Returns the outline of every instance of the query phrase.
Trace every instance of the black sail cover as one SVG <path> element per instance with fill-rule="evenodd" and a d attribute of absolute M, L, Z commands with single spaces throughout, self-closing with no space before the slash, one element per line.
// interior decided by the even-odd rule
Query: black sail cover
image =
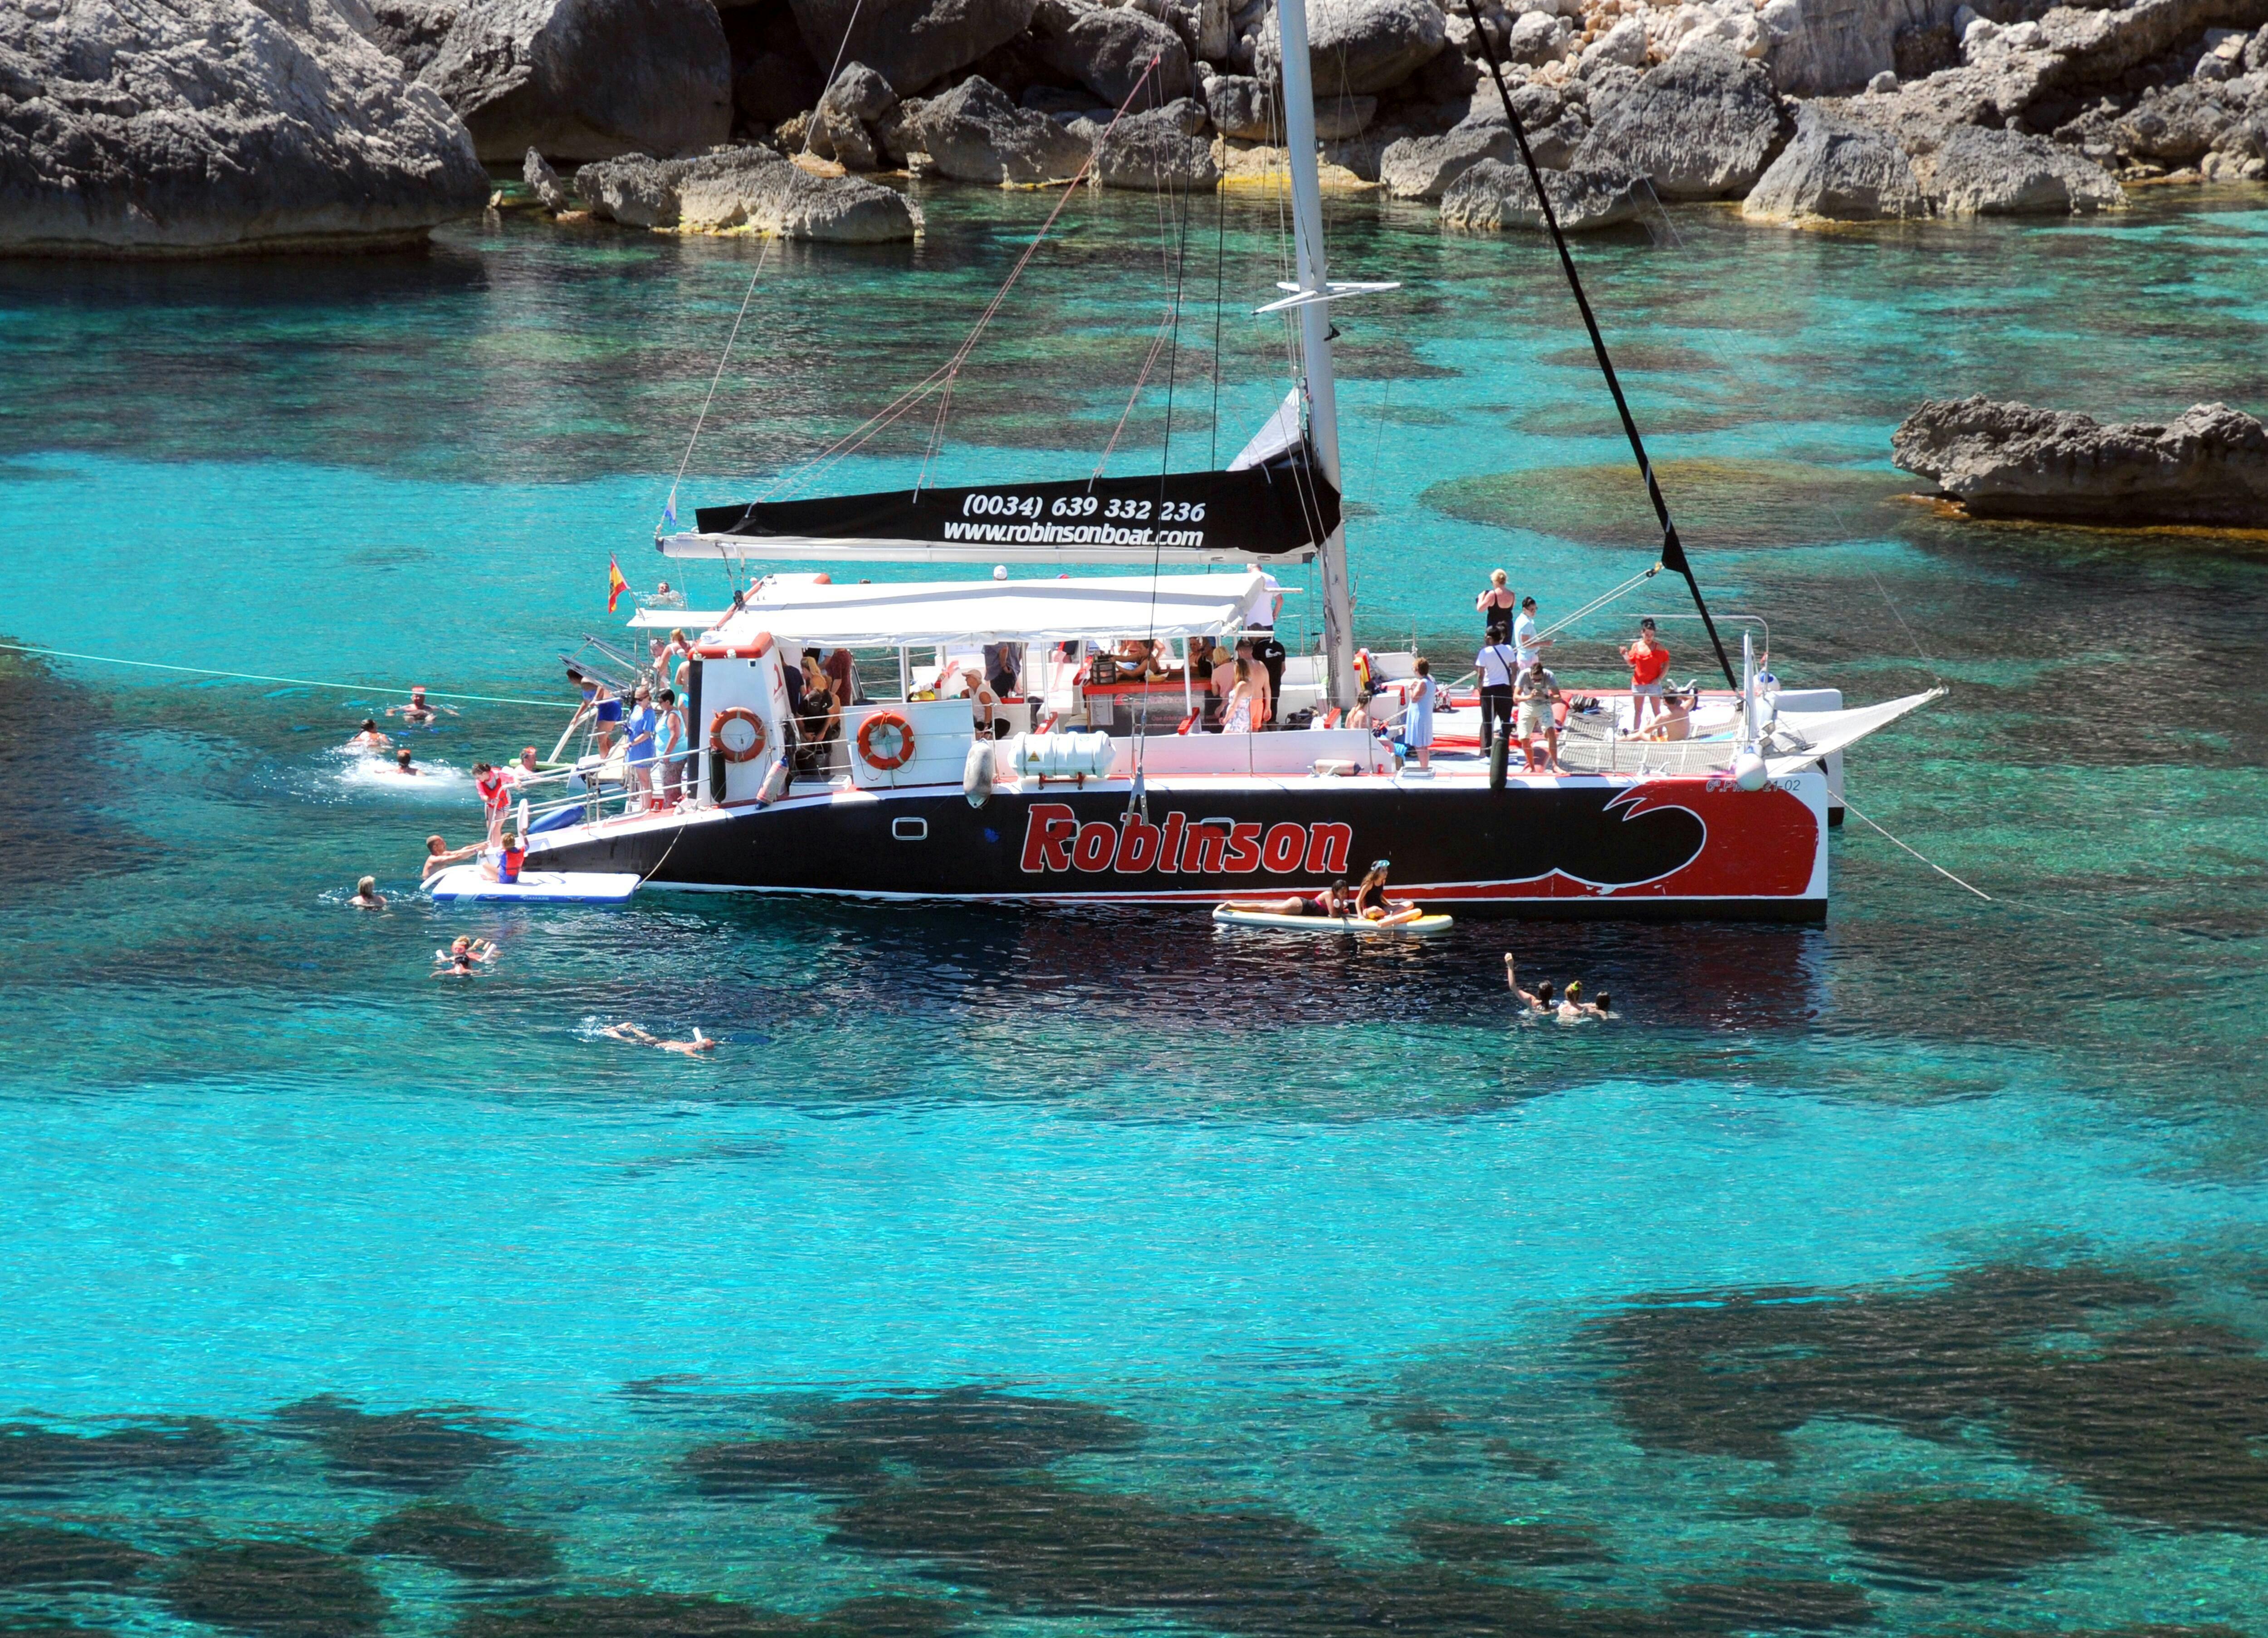
<path fill-rule="evenodd" d="M 1237 551 L 1266 557 L 1305 554 L 1319 547 L 1341 520 L 1340 496 L 1322 476 L 1304 443 L 1245 469 L 919 490 L 699 508 L 696 521 L 701 534 L 821 542 L 895 542 L 924 545 L 1107 547 L 1174 551 Z"/>

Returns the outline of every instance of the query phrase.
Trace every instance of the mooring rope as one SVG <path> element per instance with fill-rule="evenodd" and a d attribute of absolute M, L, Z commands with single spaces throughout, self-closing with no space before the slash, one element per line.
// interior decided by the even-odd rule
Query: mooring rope
<path fill-rule="evenodd" d="M 409 693 L 409 690 L 400 685 L 336 682 L 196 668 L 0 642 L 1 651 L 233 680 L 267 682 L 363 694 Z M 428 697 L 577 710 L 580 703 L 492 696 L 428 689 Z"/>

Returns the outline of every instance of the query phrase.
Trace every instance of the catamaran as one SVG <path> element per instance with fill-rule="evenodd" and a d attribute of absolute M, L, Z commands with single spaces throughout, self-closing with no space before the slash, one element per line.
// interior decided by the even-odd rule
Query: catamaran
<path fill-rule="evenodd" d="M 1664 533 L 1660 563 L 1689 587 L 1727 686 L 1697 693 L 1675 741 L 1646 730 L 1628 694 L 1602 690 L 1561 711 L 1559 767 L 1528 772 L 1506 741 L 1448 736 L 1429 771 L 1409 764 L 1390 739 L 1415 657 L 1358 650 L 1352 625 L 1329 314 L 1333 302 L 1395 288 L 1328 277 L 1302 0 L 1280 0 L 1284 116 L 1297 277 L 1268 307 L 1296 318 L 1300 380 L 1283 406 L 1233 462 L 1219 470 L 742 502 L 699 508 L 693 529 L 655 533 L 665 558 L 828 567 L 770 571 L 716 612 L 644 609 L 631 630 L 697 629 L 688 667 L 686 789 L 641 793 L 619 749 L 582 759 L 559 800 L 523 809 L 528 871 L 637 876 L 646 887 L 1016 904 L 1199 904 L 1310 892 L 1388 859 L 1396 896 L 1435 908 L 1544 917 L 1685 917 L 1813 922 L 1825 916 L 1842 749 L 1933 697 L 1930 693 L 1848 711 L 1835 690 L 1778 687 L 1745 637 L 1736 676 L 1664 502 L 1507 95 L 1506 112 Z M 1321 643 L 1283 660 L 1271 721 L 1207 722 L 1200 679 L 1210 645 L 1279 629 L 1282 569 L 1311 564 L 1321 589 Z M 806 654 L 851 651 L 858 675 L 822 738 L 799 726 L 794 680 Z M 839 565 L 879 562 L 990 565 L 989 577 L 870 584 L 835 579 Z M 1480 719 L 1476 699 L 1452 690 L 1448 702 Z"/>

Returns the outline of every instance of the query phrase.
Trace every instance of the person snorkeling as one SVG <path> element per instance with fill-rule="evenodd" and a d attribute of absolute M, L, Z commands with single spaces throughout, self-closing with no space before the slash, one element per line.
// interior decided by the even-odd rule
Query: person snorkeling
<path fill-rule="evenodd" d="M 690 1041 L 670 1040 L 656 1037 L 632 1022 L 627 1022 L 604 1027 L 598 1033 L 607 1037 L 632 1044 L 646 1045 L 690 1057 L 716 1050 L 718 1042 L 703 1034 L 698 1026 L 694 1027 Z"/>

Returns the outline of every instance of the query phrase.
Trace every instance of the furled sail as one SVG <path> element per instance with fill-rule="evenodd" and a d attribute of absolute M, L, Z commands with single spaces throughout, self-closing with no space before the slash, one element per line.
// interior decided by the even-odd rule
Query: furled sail
<path fill-rule="evenodd" d="M 946 561 L 1300 562 L 1311 556 L 1340 521 L 1340 496 L 1322 476 L 1311 447 L 1302 439 L 1241 469 L 919 490 L 700 508 L 695 533 L 664 537 L 663 552 L 674 557 L 857 557 Z"/>

